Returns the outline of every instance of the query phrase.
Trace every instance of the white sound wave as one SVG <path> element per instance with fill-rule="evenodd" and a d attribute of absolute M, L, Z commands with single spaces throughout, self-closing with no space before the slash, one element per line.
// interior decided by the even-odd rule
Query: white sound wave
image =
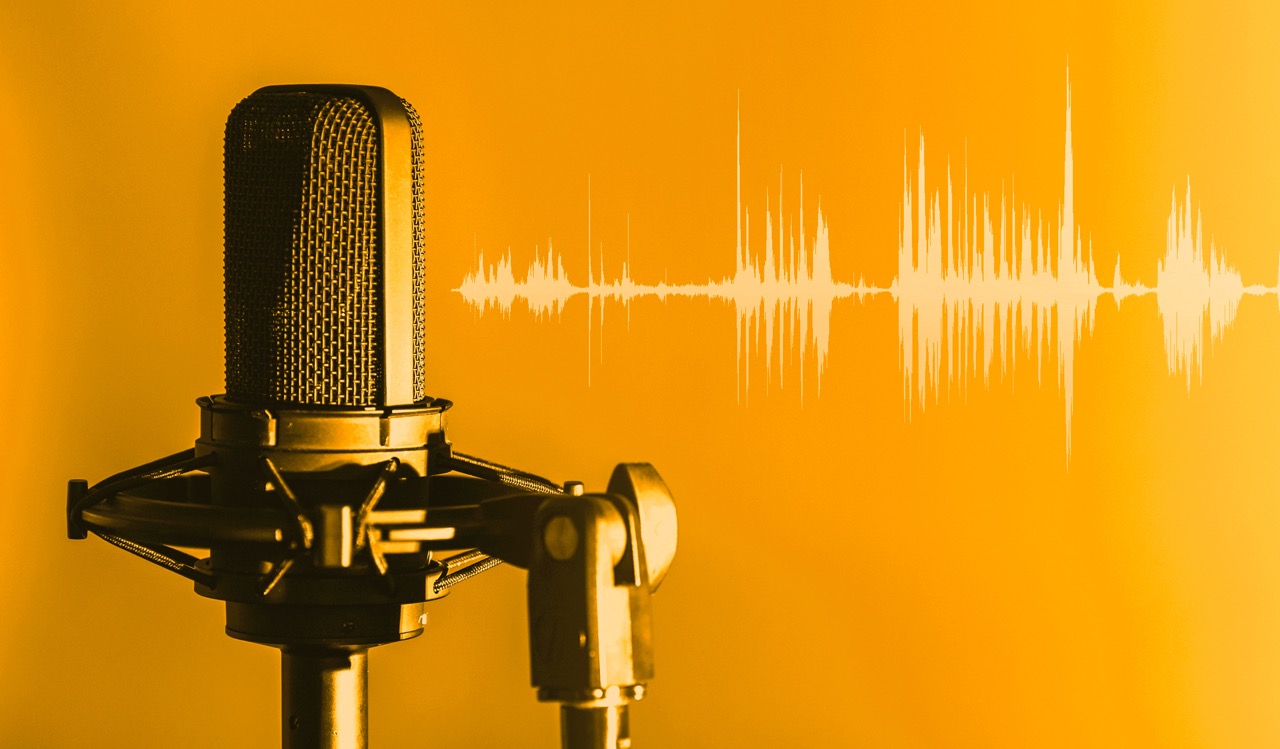
<path fill-rule="evenodd" d="M 1081 335 L 1092 328 L 1094 304 L 1103 290 L 1092 274 L 1091 248 L 1085 249 L 1075 222 L 1070 87 L 1067 83 L 1063 197 L 1053 226 L 1002 189 L 993 216 L 991 195 L 969 194 L 967 168 L 958 206 L 949 167 L 943 197 L 939 188 L 927 191 L 924 139 L 921 135 L 916 179 L 912 180 L 905 156 L 898 255 L 899 340 L 905 399 L 908 415 L 913 403 L 923 407 L 957 384 L 963 391 L 972 378 L 989 387 L 994 368 L 997 376 L 1011 372 L 1020 349 L 1035 358 L 1037 382 L 1041 382 L 1047 356 L 1057 352 L 1056 382 L 1064 397 L 1066 442 L 1069 454 L 1074 386 L 1074 357 Z"/>
<path fill-rule="evenodd" d="M 515 302 L 521 301 L 538 317 L 556 313 L 571 299 L 582 294 L 589 299 L 589 342 L 594 339 L 591 327 L 603 328 L 604 302 L 619 301 L 630 315 L 629 305 L 638 299 L 707 298 L 728 302 L 737 313 L 738 396 L 741 402 L 750 394 L 750 362 L 763 360 L 765 369 L 765 389 L 784 386 L 788 364 L 795 364 L 801 401 L 805 398 L 806 382 L 813 380 L 819 393 L 827 367 L 831 312 L 836 300 L 875 293 L 891 293 L 892 289 L 837 281 L 832 277 L 829 228 L 820 204 L 816 211 L 816 232 L 809 237 L 804 230 L 810 219 L 805 212 L 803 178 L 800 182 L 797 213 L 787 215 L 780 174 L 775 214 L 772 197 L 766 195 L 763 249 L 751 246 L 749 209 L 741 201 L 740 133 L 739 129 L 736 268 L 731 277 L 697 283 L 639 282 L 632 278 L 629 260 L 616 280 L 604 280 L 602 247 L 598 249 L 601 265 L 598 278 L 594 260 L 589 261 L 586 285 L 575 285 L 564 276 L 562 257 L 549 250 L 545 258 L 536 252 L 522 279 L 514 278 L 510 250 L 492 265 L 486 265 L 482 256 L 455 290 L 472 306 L 483 311 L 492 307 L 507 315 Z M 590 189 L 588 185 L 588 247 L 591 247 Z M 805 371 L 807 361 L 814 361 L 814 372 Z"/>
<path fill-rule="evenodd" d="M 1189 391 L 1193 378 L 1202 379 L 1206 325 L 1210 332 L 1210 344 L 1220 340 L 1235 316 L 1240 301 L 1245 294 L 1261 295 L 1275 292 L 1275 287 L 1245 286 L 1239 273 L 1227 264 L 1218 253 L 1211 238 L 1207 254 L 1204 250 L 1202 222 L 1198 211 L 1192 221 L 1190 179 L 1181 205 L 1174 192 L 1168 221 L 1166 252 L 1158 267 L 1157 302 L 1164 329 L 1164 342 L 1170 373 L 1185 375 Z"/>
<path fill-rule="evenodd" d="M 564 302 L 579 291 L 569 280 L 564 270 L 562 258 L 556 254 L 549 240 L 545 260 L 536 247 L 534 260 L 529 264 L 520 280 L 515 277 L 509 251 L 491 265 L 486 264 L 483 251 L 476 254 L 476 269 L 454 290 L 483 312 L 491 307 L 505 316 L 509 315 L 516 299 L 523 301 L 531 312 L 540 318 L 553 314 L 558 315 Z"/>
<path fill-rule="evenodd" d="M 736 311 L 738 399 L 745 402 L 753 387 L 787 387 L 790 371 L 803 403 L 810 382 L 820 394 L 828 363 L 832 311 L 839 300 L 889 293 L 898 303 L 899 360 L 906 417 L 958 391 L 964 397 L 973 382 L 989 389 L 994 380 L 1013 379 L 1019 356 L 1033 360 L 1037 386 L 1053 365 L 1054 383 L 1063 395 L 1066 454 L 1070 458 L 1076 352 L 1085 335 L 1092 332 L 1097 299 L 1109 293 L 1118 301 L 1131 296 L 1156 293 L 1170 373 L 1185 376 L 1190 389 L 1193 372 L 1202 377 L 1206 326 L 1211 344 L 1223 337 L 1244 294 L 1275 294 L 1277 286 L 1246 285 L 1211 244 L 1204 252 L 1199 219 L 1190 219 L 1190 181 L 1184 203 L 1174 197 L 1156 287 L 1125 283 L 1120 277 L 1118 256 L 1110 284 L 1103 286 L 1075 216 L 1071 89 L 1067 75 L 1062 198 L 1050 217 L 1017 200 L 1016 191 L 969 192 L 967 159 L 958 196 L 948 162 L 944 184 L 932 185 L 926 180 L 924 135 L 920 135 L 914 177 L 904 148 L 902 197 L 900 202 L 897 277 L 888 287 L 836 280 L 832 274 L 830 229 L 820 201 L 812 217 L 806 214 L 803 177 L 799 182 L 798 208 L 788 215 L 780 172 L 777 198 L 765 193 L 762 240 L 751 237 L 751 209 L 742 202 L 740 116 L 737 133 L 735 269 L 731 277 L 697 283 L 640 282 L 631 277 L 628 218 L 628 258 L 616 280 L 605 280 L 602 245 L 592 258 L 590 184 L 587 205 L 588 271 L 585 286 L 568 280 L 561 257 L 549 245 L 545 257 L 539 249 L 520 280 L 514 276 L 510 251 L 489 265 L 481 254 L 456 291 L 476 309 L 507 313 L 520 300 L 539 318 L 558 313 L 572 297 L 588 297 L 588 381 L 595 325 L 602 329 L 606 302 L 620 302 L 629 317 L 631 302 L 640 299 L 700 298 L 724 301 Z M 764 383 L 752 383 L 753 364 L 763 363 Z"/>

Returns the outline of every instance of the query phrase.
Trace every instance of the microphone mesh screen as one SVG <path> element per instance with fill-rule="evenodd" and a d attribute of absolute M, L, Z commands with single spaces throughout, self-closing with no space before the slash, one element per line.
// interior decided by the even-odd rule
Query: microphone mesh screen
<path fill-rule="evenodd" d="M 425 242 L 424 142 L 420 117 L 414 108 L 407 100 L 401 99 L 411 125 L 412 148 L 413 250 L 413 338 L 414 342 L 413 357 L 413 384 L 415 401 L 426 398 L 425 385 Z"/>
<path fill-rule="evenodd" d="M 385 321 L 380 314 L 384 257 L 380 254 L 379 128 L 369 107 L 357 98 L 331 92 L 258 92 L 243 100 L 229 116 L 225 136 L 225 260 L 226 389 L 228 398 L 243 401 L 335 406 L 377 406 L 383 389 Z M 414 401 L 424 397 L 423 248 L 421 122 L 406 101 L 412 125 L 413 168 Z"/>

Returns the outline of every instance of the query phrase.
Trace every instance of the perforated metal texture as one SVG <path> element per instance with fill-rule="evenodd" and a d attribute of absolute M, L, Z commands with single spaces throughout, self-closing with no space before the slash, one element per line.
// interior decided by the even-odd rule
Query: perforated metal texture
<path fill-rule="evenodd" d="M 425 239 L 424 141 L 420 116 L 407 100 L 401 99 L 411 125 L 412 143 L 413 249 L 413 306 L 414 310 L 413 333 L 413 387 L 416 401 L 426 396 L 425 387 Z"/>
<path fill-rule="evenodd" d="M 239 103 L 227 121 L 225 144 L 225 257 L 226 393 L 232 400 L 326 406 L 383 406 L 385 320 L 380 315 L 384 258 L 380 251 L 379 127 L 367 104 L 356 96 L 301 91 L 297 92 L 257 92 Z M 423 288 L 421 127 L 416 114 L 409 108 L 413 134 L 413 173 L 414 401 L 423 398 Z"/>

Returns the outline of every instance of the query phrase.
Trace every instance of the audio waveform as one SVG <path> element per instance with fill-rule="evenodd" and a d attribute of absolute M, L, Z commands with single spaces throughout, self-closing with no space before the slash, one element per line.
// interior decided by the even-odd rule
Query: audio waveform
<path fill-rule="evenodd" d="M 1202 223 L 1198 209 L 1194 221 L 1191 214 L 1190 180 L 1181 204 L 1174 192 L 1166 234 L 1166 252 L 1159 264 L 1156 289 L 1158 309 L 1163 324 L 1165 349 L 1170 372 L 1184 375 L 1190 391 L 1193 379 L 1202 377 L 1206 327 L 1210 333 L 1209 344 L 1220 340 L 1235 316 L 1240 301 L 1245 294 L 1256 295 L 1275 293 L 1276 287 L 1244 284 L 1239 273 L 1224 261 L 1211 240 L 1207 252 L 1204 248 Z"/>
<path fill-rule="evenodd" d="M 478 252 L 474 266 L 455 290 L 479 312 L 493 309 L 507 316 L 519 300 L 539 319 L 557 313 L 577 295 L 588 298 L 588 380 L 596 326 L 602 330 L 605 303 L 619 302 L 630 316 L 630 303 L 639 299 L 699 298 L 724 301 L 736 311 L 738 399 L 745 403 L 754 387 L 787 387 L 786 373 L 793 370 L 802 403 L 806 397 L 806 382 L 812 381 L 819 396 L 827 368 L 832 310 L 839 301 L 888 294 L 898 303 L 899 360 L 906 417 L 957 392 L 965 398 L 972 382 L 986 388 L 1013 375 L 1019 356 L 1032 359 L 1038 387 L 1049 371 L 1063 396 L 1066 454 L 1070 457 L 1075 355 L 1084 336 L 1092 333 L 1097 300 L 1108 293 L 1118 302 L 1133 296 L 1156 294 L 1169 372 L 1191 383 L 1202 374 L 1205 347 L 1223 338 L 1244 295 L 1276 294 L 1277 286 L 1245 285 L 1239 273 L 1227 264 L 1211 240 L 1205 249 L 1199 212 L 1193 221 L 1189 179 L 1183 200 L 1174 193 L 1155 287 L 1126 283 L 1119 274 L 1119 257 L 1105 286 L 1093 261 L 1092 246 L 1076 222 L 1070 79 L 1067 75 L 1062 197 L 1050 216 L 1018 200 L 1012 184 L 996 193 L 969 191 L 967 157 L 958 192 L 948 163 L 944 181 L 936 186 L 926 178 L 924 135 L 920 135 L 914 171 L 904 150 L 896 277 L 888 286 L 837 280 L 832 273 L 830 229 L 819 200 L 811 218 L 806 212 L 802 174 L 794 212 L 788 213 L 781 174 L 776 197 L 766 191 L 762 219 L 763 237 L 752 237 L 752 210 L 742 201 L 740 116 L 737 130 L 735 270 L 731 276 L 691 283 L 641 282 L 632 277 L 628 229 L 627 259 L 617 279 L 605 279 L 602 246 L 592 251 L 589 179 L 587 218 L 588 270 L 585 284 L 572 282 L 549 241 L 545 256 L 539 248 L 521 277 L 517 279 L 509 251 L 490 263 Z M 752 362 L 763 362 L 764 383 L 751 382 Z"/>
<path fill-rule="evenodd" d="M 1092 328 L 1094 305 L 1103 290 L 1094 276 L 1091 247 L 1085 247 L 1075 221 L 1070 86 L 1067 82 L 1063 194 L 1052 223 L 1002 188 L 995 204 L 990 193 L 970 194 L 966 167 L 958 206 L 949 166 L 943 199 L 941 186 L 929 192 L 926 179 L 924 138 L 921 134 L 914 182 L 904 158 L 896 289 L 899 305 L 900 358 L 908 416 L 914 402 L 922 408 L 954 385 L 965 391 L 973 378 L 989 387 L 992 376 L 1012 375 L 1014 361 L 1021 350 L 1035 359 L 1037 382 L 1041 382 L 1048 357 L 1057 353 L 1056 383 L 1063 395 L 1066 442 L 1069 455 L 1074 391 L 1074 358 L 1079 339 Z"/>

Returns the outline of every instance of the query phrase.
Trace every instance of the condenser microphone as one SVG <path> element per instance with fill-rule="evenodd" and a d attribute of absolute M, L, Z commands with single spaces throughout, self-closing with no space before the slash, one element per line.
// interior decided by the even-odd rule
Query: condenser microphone
<path fill-rule="evenodd" d="M 412 106 L 386 89 L 344 84 L 263 87 L 234 106 L 225 128 L 225 393 L 199 398 L 200 432 L 194 448 L 110 477 L 93 486 L 75 479 L 68 486 L 68 536 L 83 539 L 88 532 L 194 581 L 197 594 L 225 602 L 227 635 L 282 651 L 282 745 L 288 748 L 361 749 L 367 745 L 367 649 L 414 637 L 424 631 L 426 603 L 502 561 L 528 569 L 530 669 L 541 700 L 561 702 L 563 746 L 573 749 L 629 748 L 627 704 L 642 697 L 653 670 L 648 596 L 665 575 L 675 551 L 676 517 L 668 490 L 648 464 L 619 464 L 604 493 L 587 494 L 579 481 L 562 484 L 453 451 L 444 433 L 448 400 L 428 396 L 425 385 L 425 274 L 423 126 Z M 209 549 L 200 560 L 172 546 Z"/>
<path fill-rule="evenodd" d="M 427 398 L 424 385 L 424 176 L 421 120 L 410 104 L 384 88 L 343 85 L 301 85 L 262 87 L 235 106 L 226 123 L 224 176 L 225 394 L 198 400 L 204 416 L 195 455 L 217 458 L 209 469 L 212 505 L 242 511 L 280 508 L 289 519 L 286 551 L 275 555 L 241 544 L 213 544 L 207 566 L 220 583 L 197 585 L 199 593 L 226 601 L 228 635 L 281 648 L 285 746 L 327 745 L 331 737 L 361 744 L 368 716 L 341 703 L 365 705 L 368 647 L 417 636 L 425 623 L 423 604 L 431 595 L 431 555 L 418 544 L 378 545 L 369 524 L 375 507 L 426 516 L 429 474 L 448 470 L 442 416 L 449 403 Z"/>
<path fill-rule="evenodd" d="M 422 127 L 414 107 L 385 89 L 365 86 L 274 86 L 258 90 L 233 109 L 225 131 L 225 264 L 226 398 L 244 403 L 350 407 L 379 407 L 414 404 L 424 399 L 424 335 L 425 267 Z"/>

